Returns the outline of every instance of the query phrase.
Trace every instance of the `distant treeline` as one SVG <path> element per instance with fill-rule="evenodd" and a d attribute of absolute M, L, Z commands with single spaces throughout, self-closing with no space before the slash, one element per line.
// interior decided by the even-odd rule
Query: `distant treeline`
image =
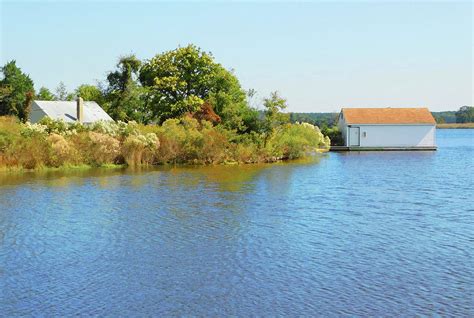
<path fill-rule="evenodd" d="M 290 113 L 290 120 L 292 123 L 297 122 L 306 122 L 315 125 L 319 127 L 331 127 L 337 124 L 338 113 Z M 474 107 L 470 106 L 463 106 L 457 111 L 452 111 L 432 112 L 432 114 L 435 119 L 437 123 L 470 123 L 474 122 Z"/>
<path fill-rule="evenodd" d="M 338 113 L 290 113 L 290 120 L 292 123 L 299 122 L 306 122 L 314 125 L 320 127 L 329 127 L 333 126 L 337 123 Z"/>
<path fill-rule="evenodd" d="M 456 123 L 456 111 L 444 111 L 442 112 L 432 112 L 432 114 L 435 119 L 437 123 Z"/>

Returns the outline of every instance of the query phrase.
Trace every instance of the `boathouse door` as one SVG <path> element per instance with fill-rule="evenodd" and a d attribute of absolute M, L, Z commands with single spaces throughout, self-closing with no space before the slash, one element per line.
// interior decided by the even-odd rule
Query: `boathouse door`
<path fill-rule="evenodd" d="M 349 127 L 349 146 L 360 146 L 360 128 L 358 127 Z"/>

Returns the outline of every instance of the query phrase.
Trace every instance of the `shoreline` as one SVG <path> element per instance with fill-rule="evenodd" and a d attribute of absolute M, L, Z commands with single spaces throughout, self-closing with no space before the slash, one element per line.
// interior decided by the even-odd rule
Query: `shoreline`
<path fill-rule="evenodd" d="M 438 129 L 474 129 L 474 123 L 447 123 L 443 124 L 437 124 L 436 127 Z"/>
<path fill-rule="evenodd" d="M 97 169 L 104 170 L 112 170 L 141 169 L 163 167 L 193 167 L 216 166 L 238 166 L 261 165 L 269 165 L 283 163 L 299 162 L 328 153 L 330 149 L 318 149 L 310 154 L 296 158 L 274 158 L 274 160 L 268 161 L 245 162 L 231 161 L 216 163 L 190 162 L 169 163 L 151 164 L 142 164 L 130 165 L 125 163 L 121 164 L 113 164 L 91 165 L 86 164 L 78 165 L 64 165 L 57 167 L 41 166 L 30 169 L 19 166 L 0 166 L 0 174 L 33 173 L 42 172 L 46 173 L 53 172 L 64 172 L 85 171 Z"/>

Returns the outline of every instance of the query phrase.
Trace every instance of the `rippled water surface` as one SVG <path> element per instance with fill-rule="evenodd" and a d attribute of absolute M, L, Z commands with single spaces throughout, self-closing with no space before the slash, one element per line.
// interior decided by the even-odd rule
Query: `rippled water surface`
<path fill-rule="evenodd" d="M 437 135 L 439 150 L 435 152 L 389 152 L 331 153 L 310 161 L 269 165 L 162 168 L 138 171 L 122 170 L 102 170 L 0 175 L 0 316 L 56 316 L 85 315 L 111 316 L 176 315 L 219 316 L 229 315 L 250 316 L 298 315 L 307 316 L 398 316 L 431 315 L 474 316 L 474 203 L 473 198 L 474 130 L 438 130 Z"/>

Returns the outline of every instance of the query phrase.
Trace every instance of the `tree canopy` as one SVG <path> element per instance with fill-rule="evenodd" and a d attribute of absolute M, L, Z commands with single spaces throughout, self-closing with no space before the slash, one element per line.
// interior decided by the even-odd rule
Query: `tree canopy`
<path fill-rule="evenodd" d="M 287 108 L 287 100 L 281 97 L 277 91 L 271 93 L 270 97 L 264 99 L 264 108 L 265 106 L 264 114 L 264 118 L 262 124 L 262 131 L 265 135 L 265 143 L 270 135 L 273 133 L 276 127 L 289 122 L 289 115 L 281 112 Z"/>
<path fill-rule="evenodd" d="M 70 101 L 74 99 L 74 94 L 68 92 L 65 84 L 61 81 L 58 85 L 55 91 L 56 91 L 56 100 L 66 100 Z"/>
<path fill-rule="evenodd" d="M 55 96 L 49 89 L 45 87 L 41 87 L 36 97 L 40 100 L 50 101 L 55 100 Z"/>
<path fill-rule="evenodd" d="M 107 76 L 108 86 L 105 93 L 107 101 L 104 106 L 113 119 L 128 121 L 133 120 L 146 123 L 153 119 L 147 107 L 144 90 L 137 81 L 141 63 L 142 62 L 133 55 L 129 55 L 120 58 L 116 66 L 116 70 L 111 72 Z"/>
<path fill-rule="evenodd" d="M 0 81 L 0 115 L 14 115 L 24 121 L 28 119 L 31 100 L 34 93 L 34 87 L 33 82 L 29 76 L 21 71 L 21 69 L 16 65 L 16 61 L 12 60 L 0 68 L 3 77 Z"/>
<path fill-rule="evenodd" d="M 193 45 L 187 46 L 159 54 L 146 62 L 141 68 L 139 78 L 142 85 L 147 88 L 147 95 L 150 101 L 153 118 L 160 123 L 169 118 L 179 117 L 185 113 L 192 113 L 198 111 L 205 102 L 209 103 L 214 110 L 222 119 L 224 124 L 239 130 L 245 130 L 245 124 L 252 115 L 256 118 L 256 112 L 252 113 L 247 105 L 245 91 L 243 91 L 235 75 L 214 61 L 212 54 L 205 52 Z"/>
<path fill-rule="evenodd" d="M 75 95 L 82 97 L 85 101 L 94 101 L 98 103 L 100 105 L 102 105 L 104 101 L 103 93 L 102 92 L 97 86 L 85 84 L 81 84 L 75 91 Z"/>

